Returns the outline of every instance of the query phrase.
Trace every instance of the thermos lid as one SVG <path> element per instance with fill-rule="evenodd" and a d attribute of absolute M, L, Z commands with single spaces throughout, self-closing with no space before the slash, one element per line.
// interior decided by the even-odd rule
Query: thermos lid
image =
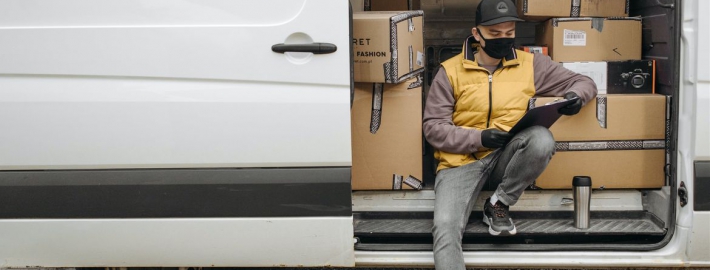
<path fill-rule="evenodd" d="M 591 186 L 592 184 L 591 178 L 588 176 L 574 176 L 573 179 L 573 183 L 572 181 L 573 186 Z"/>

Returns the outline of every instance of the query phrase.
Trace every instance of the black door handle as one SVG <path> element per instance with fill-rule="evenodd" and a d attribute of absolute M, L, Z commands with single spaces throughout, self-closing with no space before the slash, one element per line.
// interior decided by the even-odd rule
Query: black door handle
<path fill-rule="evenodd" d="M 281 44 L 276 44 L 272 46 L 272 51 L 277 53 L 292 52 L 308 52 L 316 54 L 326 54 L 335 52 L 337 49 L 336 45 L 329 43 L 322 43 L 300 44 L 287 44 L 279 43 Z"/>

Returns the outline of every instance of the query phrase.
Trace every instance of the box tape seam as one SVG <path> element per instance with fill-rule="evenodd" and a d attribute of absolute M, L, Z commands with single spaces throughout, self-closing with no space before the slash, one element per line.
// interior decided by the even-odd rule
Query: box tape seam
<path fill-rule="evenodd" d="M 422 181 L 411 175 L 410 175 L 405 179 L 404 179 L 403 183 L 411 187 L 416 190 L 421 190 L 422 188 Z"/>
<path fill-rule="evenodd" d="M 391 57 L 390 61 L 385 63 L 383 66 L 385 74 L 385 82 L 390 83 L 398 83 L 404 80 L 403 78 L 399 78 L 398 70 L 397 69 L 398 65 L 397 34 L 397 23 L 408 20 L 410 31 L 414 31 L 413 17 L 423 16 L 423 11 L 419 10 L 414 11 L 406 11 L 398 14 L 390 18 L 390 47 Z"/>
<path fill-rule="evenodd" d="M 383 97 L 383 90 L 384 84 L 380 83 L 373 83 L 372 105 L 371 116 L 370 129 L 370 133 L 376 134 L 381 124 L 382 105 Z"/>
<path fill-rule="evenodd" d="M 573 0 L 571 4 L 570 17 L 579 17 L 581 12 L 581 0 Z"/>
<path fill-rule="evenodd" d="M 402 181 L 403 176 L 395 174 L 393 174 L 393 180 L 392 189 L 395 190 L 401 190 L 402 188 L 403 179 Z"/>
<path fill-rule="evenodd" d="M 597 103 L 596 110 L 597 119 L 600 126 L 602 128 L 606 129 L 607 127 L 607 99 L 606 95 L 598 95 L 596 98 Z"/>
<path fill-rule="evenodd" d="M 563 152 L 566 151 L 592 151 L 615 150 L 651 150 L 666 149 L 666 140 L 609 140 L 607 141 L 570 141 L 556 142 L 554 150 Z"/>

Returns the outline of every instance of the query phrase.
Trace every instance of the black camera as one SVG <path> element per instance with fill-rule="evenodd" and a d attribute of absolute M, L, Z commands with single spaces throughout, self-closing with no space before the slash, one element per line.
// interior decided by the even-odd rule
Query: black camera
<path fill-rule="evenodd" d="M 608 62 L 607 72 L 608 84 L 607 93 L 612 94 L 635 93 L 654 93 L 654 85 L 655 61 L 651 60 L 630 60 L 628 61 L 616 61 Z"/>

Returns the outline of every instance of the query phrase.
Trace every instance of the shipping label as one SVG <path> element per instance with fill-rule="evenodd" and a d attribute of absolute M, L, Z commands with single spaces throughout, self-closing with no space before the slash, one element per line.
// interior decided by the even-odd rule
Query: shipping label
<path fill-rule="evenodd" d="M 585 31 L 564 29 L 563 46 L 586 46 L 586 33 Z"/>

